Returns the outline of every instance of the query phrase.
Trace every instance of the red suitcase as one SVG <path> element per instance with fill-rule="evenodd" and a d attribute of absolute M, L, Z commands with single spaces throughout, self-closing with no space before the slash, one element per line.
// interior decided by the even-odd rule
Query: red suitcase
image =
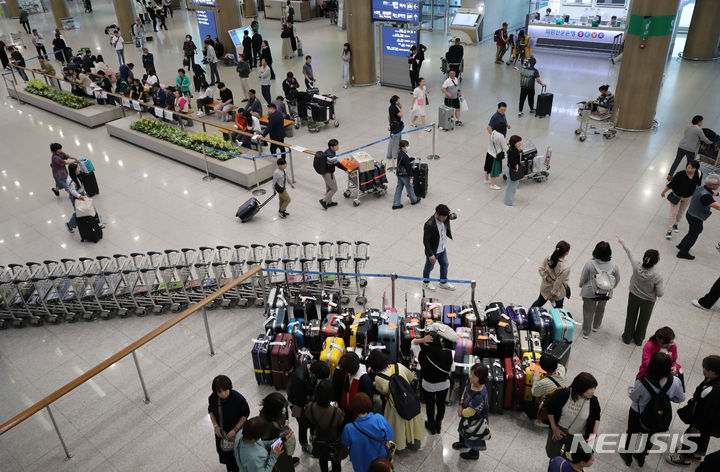
<path fill-rule="evenodd" d="M 503 406 L 506 409 L 511 409 L 520 410 L 519 401 L 524 398 L 525 384 L 525 374 L 520 364 L 520 359 L 517 357 L 503 359 L 503 365 L 505 373 L 505 380 Z"/>
<path fill-rule="evenodd" d="M 276 389 L 284 389 L 288 385 L 290 376 L 294 370 L 297 348 L 294 336 L 288 333 L 280 333 L 275 336 L 274 340 L 270 343 L 271 351 L 270 358 L 273 384 Z"/>

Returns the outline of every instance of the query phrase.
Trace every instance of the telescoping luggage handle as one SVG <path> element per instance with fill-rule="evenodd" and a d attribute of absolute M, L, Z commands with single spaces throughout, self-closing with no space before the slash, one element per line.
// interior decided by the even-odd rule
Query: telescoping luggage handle
<path fill-rule="evenodd" d="M 547 87 L 546 85 L 542 85 L 541 90 L 541 94 L 547 93 L 546 92 Z"/>

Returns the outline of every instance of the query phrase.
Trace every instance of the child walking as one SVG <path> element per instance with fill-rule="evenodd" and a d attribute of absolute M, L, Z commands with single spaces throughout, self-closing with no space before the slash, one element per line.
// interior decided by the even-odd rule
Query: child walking
<path fill-rule="evenodd" d="M 285 158 L 282 157 L 277 160 L 277 168 L 273 173 L 273 189 L 278 194 L 279 200 L 279 215 L 281 218 L 285 218 L 290 214 L 285 211 L 291 201 L 291 198 L 288 193 L 286 187 L 289 182 L 291 188 L 295 188 L 293 184 L 289 180 L 285 171 L 287 163 Z"/>
<path fill-rule="evenodd" d="M 471 368 L 467 384 L 458 407 L 458 415 L 461 419 L 458 427 L 459 435 L 459 441 L 452 444 L 453 449 L 471 448 L 469 451 L 461 453 L 460 457 L 467 460 L 479 460 L 479 451 L 486 451 L 486 440 L 491 436 L 488 427 L 489 412 L 488 401 L 488 394 L 485 386 L 488 376 L 488 368 L 484 364 L 478 363 Z"/>

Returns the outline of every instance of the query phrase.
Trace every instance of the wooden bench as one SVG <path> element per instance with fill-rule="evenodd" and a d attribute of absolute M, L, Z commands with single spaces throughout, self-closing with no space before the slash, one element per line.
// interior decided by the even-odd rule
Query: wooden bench
<path fill-rule="evenodd" d="M 259 117 L 259 120 L 260 124 L 267 126 L 269 122 L 269 118 L 267 114 Z M 295 122 L 292 120 L 285 119 L 284 122 L 283 126 L 286 128 L 290 126 L 293 126 Z"/>

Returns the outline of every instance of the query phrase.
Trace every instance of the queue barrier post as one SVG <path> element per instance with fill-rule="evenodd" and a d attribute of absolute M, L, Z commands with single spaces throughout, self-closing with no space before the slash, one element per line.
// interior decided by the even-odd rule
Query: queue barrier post
<path fill-rule="evenodd" d="M 46 409 L 53 425 L 57 434 L 66 456 L 64 460 L 66 461 L 71 460 L 72 456 L 69 452 L 61 433 L 59 429 L 53 414 L 50 408 L 49 404 Z"/>
<path fill-rule="evenodd" d="M 260 188 L 260 180 L 258 172 L 257 164 L 256 159 L 254 156 L 252 159 L 254 168 L 256 183 L 256 188 L 251 192 L 255 196 L 260 196 L 265 194 L 266 192 L 265 190 Z"/>
<path fill-rule="evenodd" d="M 430 160 L 434 159 L 438 160 L 440 156 L 436 154 L 436 135 L 437 123 L 433 123 L 432 126 L 432 153 L 426 157 Z"/>
<path fill-rule="evenodd" d="M 475 299 L 476 281 L 474 280 L 472 280 L 470 285 L 471 289 L 471 301 L 474 301 Z"/>
<path fill-rule="evenodd" d="M 209 167 L 206 152 L 205 146 L 203 144 L 202 149 L 205 164 L 206 174 L 202 179 L 204 181 L 210 181 L 214 179 L 214 175 L 213 177 L 209 172 Z"/>
<path fill-rule="evenodd" d="M 293 158 L 292 150 L 289 146 L 287 149 L 289 161 L 290 173 L 293 184 L 296 182 L 294 173 Z"/>
<path fill-rule="evenodd" d="M 395 307 L 396 293 L 396 286 L 397 274 L 393 272 L 391 275 L 391 305 L 394 309 Z"/>
<path fill-rule="evenodd" d="M 210 356 L 214 356 L 216 354 L 215 353 L 212 341 L 211 334 L 207 317 L 207 315 L 205 307 L 203 307 L 203 319 L 207 337 L 208 342 L 210 351 Z"/>
<path fill-rule="evenodd" d="M 22 105 L 22 101 L 20 96 L 17 92 L 16 81 L 14 75 L 14 71 L 13 74 L 13 80 L 12 85 L 15 92 L 16 97 L 19 105 Z"/>
<path fill-rule="evenodd" d="M 132 353 L 133 358 L 138 374 L 144 396 L 144 403 L 149 405 L 150 401 L 149 396 L 147 390 L 142 373 L 140 367 L 135 350 Z"/>

